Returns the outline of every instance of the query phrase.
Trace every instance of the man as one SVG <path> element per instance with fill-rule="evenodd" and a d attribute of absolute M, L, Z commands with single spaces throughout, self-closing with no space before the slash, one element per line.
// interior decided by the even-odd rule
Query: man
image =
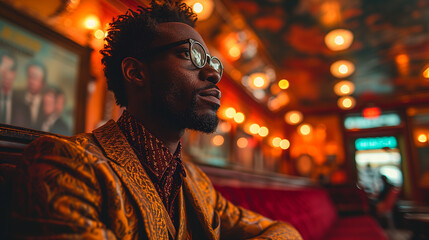
<path fill-rule="evenodd" d="M 60 89 L 52 87 L 48 87 L 45 91 L 43 98 L 43 102 L 42 111 L 43 115 L 41 118 L 41 124 L 40 122 L 41 130 L 44 131 L 51 132 L 67 136 L 70 135 L 70 131 L 61 116 L 64 106 L 65 101 L 64 94 Z"/>
<path fill-rule="evenodd" d="M 24 153 L 27 167 L 17 181 L 16 208 L 13 215 L 21 234 L 15 236 L 19 238 L 33 237 L 109 239 L 301 239 L 299 234 L 291 225 L 271 220 L 252 212 L 233 205 L 216 192 L 207 177 L 195 165 L 181 159 L 180 139 L 187 128 L 207 132 L 213 132 L 218 122 L 216 113 L 220 104 L 220 91 L 216 85 L 220 79 L 223 68 L 219 60 L 209 55 L 207 47 L 202 38 L 193 28 L 195 17 L 190 8 L 181 3 L 168 3 L 159 5 L 152 1 L 152 8 L 141 8 L 118 17 L 111 25 L 102 54 L 108 86 L 114 93 L 118 104 L 127 108 L 117 122 L 110 121 L 90 134 L 78 135 L 70 139 L 47 137 L 35 141 Z"/>
<path fill-rule="evenodd" d="M 28 117 L 25 111 L 25 106 L 22 106 L 19 102 L 19 94 L 13 89 L 16 76 L 17 72 L 17 60 L 15 55 L 11 52 L 7 50 L 2 50 L 0 53 L 0 123 L 11 124 L 21 126 L 27 126 L 28 121 Z"/>
<path fill-rule="evenodd" d="M 17 105 L 21 109 L 23 109 L 25 115 L 27 120 L 24 126 L 27 127 L 40 130 L 41 128 L 40 124 L 42 115 L 42 110 L 43 92 L 46 82 L 46 76 L 47 72 L 46 68 L 44 64 L 38 61 L 32 60 L 34 61 L 29 62 L 26 69 L 27 77 L 27 89 L 20 90 L 16 92 L 18 100 Z"/>
<path fill-rule="evenodd" d="M 16 75 L 16 58 L 8 51 L 4 50 L 0 52 L 0 123 L 11 124 L 13 111 L 12 112 L 13 83 L 15 79 Z"/>

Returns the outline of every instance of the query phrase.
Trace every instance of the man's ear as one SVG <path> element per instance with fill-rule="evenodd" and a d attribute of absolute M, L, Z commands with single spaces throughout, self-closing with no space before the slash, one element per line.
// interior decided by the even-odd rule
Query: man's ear
<path fill-rule="evenodd" d="M 122 60 L 121 66 L 124 80 L 130 83 L 135 84 L 139 86 L 144 86 L 146 81 L 145 80 L 145 75 L 143 69 L 143 63 L 136 59 L 132 57 L 127 57 Z"/>

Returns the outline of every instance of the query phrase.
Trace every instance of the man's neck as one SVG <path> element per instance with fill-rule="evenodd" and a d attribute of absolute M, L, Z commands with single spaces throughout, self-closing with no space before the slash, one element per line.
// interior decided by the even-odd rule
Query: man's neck
<path fill-rule="evenodd" d="M 171 153 L 175 153 L 178 146 L 180 140 L 184 133 L 184 129 L 180 129 L 174 128 L 172 124 L 164 119 L 153 115 L 147 114 L 143 114 L 139 115 L 132 111 L 128 110 L 132 114 L 136 117 L 139 122 L 154 136 L 158 139 L 162 141 L 164 145 L 168 148 Z"/>

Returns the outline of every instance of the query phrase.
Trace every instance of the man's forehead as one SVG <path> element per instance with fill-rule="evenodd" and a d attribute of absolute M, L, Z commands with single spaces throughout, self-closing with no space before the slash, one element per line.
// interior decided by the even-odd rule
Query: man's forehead
<path fill-rule="evenodd" d="M 187 39 L 191 38 L 198 41 L 205 45 L 203 40 L 200 34 L 192 27 L 184 23 L 178 22 L 167 22 L 165 23 L 160 23 L 157 28 L 157 34 L 154 40 L 154 45 L 163 45 L 178 41 Z"/>

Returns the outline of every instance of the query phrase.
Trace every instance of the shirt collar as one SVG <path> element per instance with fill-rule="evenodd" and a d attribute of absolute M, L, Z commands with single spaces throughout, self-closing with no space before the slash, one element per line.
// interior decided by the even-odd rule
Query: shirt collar
<path fill-rule="evenodd" d="M 182 164 L 181 155 L 181 149 L 182 147 L 180 141 L 174 154 L 172 154 L 163 142 L 150 133 L 131 113 L 125 110 L 117 122 L 118 125 L 138 157 L 142 163 L 157 179 L 161 179 L 169 168 L 173 161 L 178 161 L 179 164 Z"/>

